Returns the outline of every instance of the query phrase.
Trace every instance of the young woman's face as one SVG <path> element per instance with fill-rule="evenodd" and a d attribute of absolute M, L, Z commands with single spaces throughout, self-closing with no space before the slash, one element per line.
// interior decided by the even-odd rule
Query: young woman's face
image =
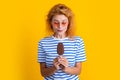
<path fill-rule="evenodd" d="M 52 19 L 52 24 L 51 22 L 54 33 L 60 35 L 58 34 L 62 35 L 66 33 L 69 22 L 67 17 L 64 15 L 55 15 Z"/>

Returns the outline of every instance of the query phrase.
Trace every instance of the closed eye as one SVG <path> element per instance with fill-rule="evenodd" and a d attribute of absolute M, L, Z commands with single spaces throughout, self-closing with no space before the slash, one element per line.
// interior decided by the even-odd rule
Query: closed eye
<path fill-rule="evenodd" d="M 66 22 L 62 22 L 63 25 L 66 25 L 68 23 Z"/>
<path fill-rule="evenodd" d="M 58 24 L 58 22 L 54 22 L 54 24 Z"/>

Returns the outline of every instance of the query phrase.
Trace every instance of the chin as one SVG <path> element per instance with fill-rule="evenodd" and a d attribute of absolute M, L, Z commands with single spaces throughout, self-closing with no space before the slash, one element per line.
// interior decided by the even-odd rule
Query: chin
<path fill-rule="evenodd" d="M 65 32 L 58 32 L 58 34 L 59 34 L 62 35 L 60 34 L 65 34 Z"/>

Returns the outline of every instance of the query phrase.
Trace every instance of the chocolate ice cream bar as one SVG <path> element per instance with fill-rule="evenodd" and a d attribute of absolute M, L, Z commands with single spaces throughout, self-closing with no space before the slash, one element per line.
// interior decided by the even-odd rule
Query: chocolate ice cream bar
<path fill-rule="evenodd" d="M 63 55 L 64 51 L 64 47 L 63 43 L 58 43 L 57 48 L 57 52 L 60 56 Z M 64 69 L 65 68 L 62 64 L 58 65 L 62 68 L 60 69 Z"/>
<path fill-rule="evenodd" d="M 64 48 L 63 43 L 58 43 L 57 48 L 57 52 L 59 55 L 63 55 L 64 51 Z"/>

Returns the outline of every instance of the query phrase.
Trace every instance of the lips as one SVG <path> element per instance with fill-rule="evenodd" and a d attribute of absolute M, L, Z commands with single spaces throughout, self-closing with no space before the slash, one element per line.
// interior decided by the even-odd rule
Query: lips
<path fill-rule="evenodd" d="M 57 30 L 58 32 L 62 32 L 64 30 Z"/>

